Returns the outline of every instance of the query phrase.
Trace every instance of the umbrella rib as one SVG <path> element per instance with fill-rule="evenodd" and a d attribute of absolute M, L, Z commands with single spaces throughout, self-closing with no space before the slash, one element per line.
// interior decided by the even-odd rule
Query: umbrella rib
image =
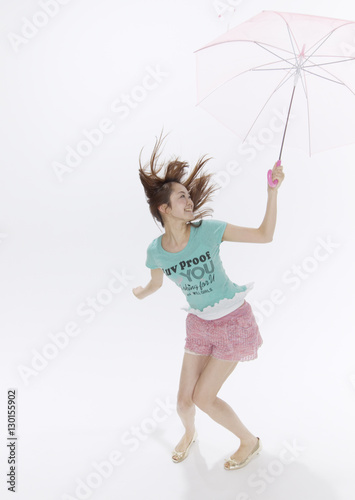
<path fill-rule="evenodd" d="M 323 41 L 315 50 L 316 52 L 320 47 L 329 37 L 330 36 L 337 30 L 343 27 L 348 25 L 349 24 L 355 24 L 353 23 L 355 22 L 351 21 L 332 29 L 334 30 L 329 33 L 330 34 L 325 35 L 326 38 Z M 314 46 L 322 40 L 323 39 L 320 39 L 312 45 L 309 49 L 310 50 L 312 50 Z M 310 57 L 312 56 L 314 52 L 309 56 Z"/>
<path fill-rule="evenodd" d="M 314 57 L 321 58 L 344 58 L 349 56 L 343 55 L 329 54 L 325 54 L 321 53 L 323 54 L 318 54 Z M 355 59 L 355 57 L 350 57 L 349 61 Z M 341 60 L 338 62 L 342 62 Z M 346 60 L 348 60 L 347 58 Z"/>
<path fill-rule="evenodd" d="M 267 66 L 279 63 L 281 61 L 273 61 L 271 62 L 270 62 L 256 66 L 252 68 L 248 68 L 250 69 L 246 71 L 258 71 L 260 67 L 261 68 L 264 68 L 262 67 Z M 283 69 L 288 70 L 291 68 L 289 67 L 285 68 L 266 68 L 262 70 L 272 70 Z M 292 67 L 295 67 L 293 64 Z M 288 61 L 287 59 L 286 61 Z"/>
<path fill-rule="evenodd" d="M 324 76 L 318 74 L 305 69 L 303 69 L 303 71 L 318 77 L 325 79 L 334 83 L 341 84 L 339 85 L 344 85 L 346 86 L 344 82 L 340 81 L 333 80 Z"/>
<path fill-rule="evenodd" d="M 271 71 L 288 70 L 292 69 L 288 67 L 286 68 L 251 68 L 250 71 Z M 293 65 L 292 67 L 296 69 L 295 65 L 294 67 Z M 275 63 L 270 63 L 273 64 Z"/>
<path fill-rule="evenodd" d="M 213 47 L 227 43 L 234 43 L 247 42 L 249 43 L 262 44 L 256 40 L 248 39 L 238 39 L 236 40 L 227 40 L 210 44 L 194 51 L 193 53 L 196 53 L 210 48 Z M 286 49 L 265 43 L 262 45 L 269 45 L 269 46 L 284 52 L 291 53 L 293 53 L 292 52 Z"/>
<path fill-rule="evenodd" d="M 332 78 L 326 78 L 325 76 L 319 75 L 320 74 L 310 72 L 310 71 L 303 68 L 303 70 L 314 75 L 315 76 L 326 79 L 333 82 L 333 83 L 337 83 L 342 85 L 348 89 L 351 93 L 355 95 L 355 93 L 345 82 L 335 75 L 323 67 L 326 64 L 332 64 L 330 63 L 323 63 L 325 64 L 315 65 L 316 67 L 319 66 L 319 70 L 322 71 L 327 74 L 334 78 L 335 80 L 330 79 Z M 355 58 L 351 58 L 346 60 L 340 61 L 334 61 L 334 63 L 339 62 L 345 62 L 351 60 L 355 60 Z M 341 57 L 346 57 L 344 56 L 338 56 Z"/>
<path fill-rule="evenodd" d="M 353 22 L 351 22 L 343 25 L 339 26 L 326 35 L 325 36 L 323 40 L 322 39 L 316 42 L 309 50 L 312 50 L 315 45 L 320 42 L 321 42 L 311 54 L 305 59 L 304 63 L 306 63 L 309 59 L 315 52 L 319 50 L 319 49 L 329 38 L 332 34 L 340 28 L 347 25 L 348 24 L 353 24 Z"/>
<path fill-rule="evenodd" d="M 321 70 L 330 75 L 339 81 L 331 80 L 330 78 L 329 80 L 342 85 L 348 89 L 351 93 L 355 95 L 355 93 L 346 83 L 341 80 L 335 75 L 334 75 L 325 69 L 324 68 L 320 68 Z M 314 75 L 323 78 L 327 78 L 320 75 L 316 74 Z"/>
<path fill-rule="evenodd" d="M 285 20 L 287 27 L 288 33 L 289 35 L 292 48 L 295 58 L 295 64 L 297 64 L 297 56 L 294 46 L 291 34 L 291 31 L 288 23 Z"/>
<path fill-rule="evenodd" d="M 320 64 L 315 63 L 305 66 L 302 65 L 301 69 L 306 68 L 319 67 L 327 65 L 336 64 L 344 62 L 355 61 L 355 57 L 353 58 L 343 59 L 343 60 L 324 63 L 318 63 Z M 268 71 L 287 70 L 290 68 L 263 68 L 259 67 L 257 68 L 253 68 L 250 70 L 255 71 Z M 326 57 L 334 57 L 332 56 L 323 56 Z M 274 63 L 267 63 L 270 64 L 275 64 L 276 62 Z M 342 57 L 344 56 L 340 56 L 338 57 Z"/>
<path fill-rule="evenodd" d="M 292 77 L 293 77 L 295 73 L 294 71 L 291 75 L 286 78 L 287 75 L 285 75 L 284 80 L 283 82 L 282 80 L 270 95 L 263 106 L 258 114 L 255 119 L 245 136 L 242 142 L 244 142 L 246 138 L 250 132 L 254 125 L 257 120 L 271 98 L 277 91 L 283 85 Z"/>
<path fill-rule="evenodd" d="M 280 12 L 278 12 L 274 11 L 274 13 L 278 15 L 283 20 L 287 27 L 291 41 L 291 43 L 296 60 L 297 63 L 297 56 L 293 45 L 292 38 L 293 37 L 298 49 L 299 51 L 299 49 L 296 38 L 293 34 L 289 24 Z M 291 36 L 292 33 L 292 37 Z"/>
<path fill-rule="evenodd" d="M 269 52 L 279 59 L 287 63 L 292 64 L 288 60 L 283 58 L 284 57 L 279 56 L 272 51 L 268 49 L 262 44 L 260 42 L 254 41 L 255 45 L 256 44 L 265 50 Z"/>
<path fill-rule="evenodd" d="M 301 69 L 307 68 L 318 67 L 345 62 L 354 61 L 355 61 L 355 57 L 353 58 L 346 59 L 339 61 L 335 61 L 324 63 L 318 63 L 320 64 L 315 63 L 305 66 L 302 65 Z M 262 68 L 261 66 L 266 66 L 272 64 L 276 64 L 277 62 L 276 60 L 275 62 L 269 63 L 259 66 L 260 67 L 251 68 L 250 71 L 275 71 L 286 70 L 290 69 L 289 67 L 273 68 Z M 324 56 L 327 57 L 333 57 L 331 56 Z M 297 67 L 293 65 L 294 69 L 295 68 Z"/>
<path fill-rule="evenodd" d="M 254 68 L 251 68 L 241 72 L 236 75 L 234 75 L 230 78 L 228 80 L 224 81 L 210 92 L 202 99 L 196 104 L 198 105 L 201 103 L 217 90 L 221 87 L 235 78 L 236 78 L 250 71 L 254 71 L 258 70 L 258 67 Z M 278 61 L 274 61 L 276 62 L 266 63 L 264 65 L 260 65 L 260 67 L 272 64 L 274 64 Z M 285 70 L 289 70 L 293 68 L 288 68 Z"/>
<path fill-rule="evenodd" d="M 318 63 L 320 64 L 313 63 L 312 65 L 306 66 L 302 66 L 307 68 L 312 67 L 318 67 L 332 64 L 336 64 L 344 62 L 353 61 L 355 61 L 355 58 L 350 58 L 348 59 L 344 59 L 339 61 L 335 61 L 324 63 Z M 331 57 L 333 56 L 329 56 L 327 57 Z"/>
<path fill-rule="evenodd" d="M 305 57 L 307 57 L 304 62 L 305 64 L 313 55 L 328 39 L 334 31 L 333 29 L 333 32 L 332 32 L 327 35 L 326 35 L 324 39 L 316 49 L 308 56 Z M 315 43 L 319 43 L 322 39 L 319 41 Z M 316 44 L 315 44 L 311 47 L 313 48 Z"/>
<path fill-rule="evenodd" d="M 302 67 L 303 71 L 313 75 L 330 81 L 334 83 L 340 84 L 346 87 L 351 93 L 355 94 L 355 93 L 348 85 L 335 75 L 328 71 L 322 66 L 326 65 L 333 64 L 340 62 L 346 62 L 355 60 L 355 58 L 352 58 L 340 61 L 336 61 L 327 63 L 315 64 L 308 66 Z M 320 71 L 322 71 L 328 74 L 334 78 L 335 79 L 328 78 L 319 74 L 315 73 L 312 72 L 304 68 L 309 68 L 311 67 L 319 67 Z M 346 57 L 344 56 L 339 56 L 342 57 Z"/>
<path fill-rule="evenodd" d="M 337 78 L 351 93 L 355 95 L 355 92 L 344 82 L 334 75 L 328 71 L 322 68 L 320 68 L 324 71 L 335 78 Z"/>

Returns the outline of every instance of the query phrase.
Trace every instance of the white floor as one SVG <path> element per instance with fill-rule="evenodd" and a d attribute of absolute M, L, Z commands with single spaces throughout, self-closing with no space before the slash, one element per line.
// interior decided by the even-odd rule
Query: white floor
<path fill-rule="evenodd" d="M 322 314 L 319 304 L 312 320 L 309 316 L 311 293 L 310 288 L 283 306 L 260 326 L 264 342 L 255 361 L 240 363 L 221 389 L 219 396 L 230 404 L 250 430 L 261 438 L 264 451 L 241 471 L 224 471 L 223 462 L 239 445 L 237 438 L 197 408 L 196 418 L 198 438 L 186 460 L 178 465 L 171 461 L 171 452 L 181 436 L 183 428 L 175 409 L 183 339 L 183 314 L 172 323 L 167 322 L 174 308 L 168 304 L 160 316 L 154 308 L 159 300 L 158 296 L 137 305 L 127 289 L 124 296 L 112 303 L 105 314 L 62 349 L 37 376 L 29 379 L 27 387 L 16 372 L 20 363 L 29 364 L 31 341 L 22 352 L 15 344 L 7 365 L 6 388 L 17 385 L 18 396 L 17 419 L 17 498 L 27 500 L 99 498 L 107 500 L 149 498 L 182 500 L 199 498 L 245 500 L 249 499 L 296 500 L 300 498 L 348 500 L 355 489 L 353 470 L 355 395 L 353 352 L 354 341 L 348 327 L 350 304 L 335 300 L 333 307 L 343 312 L 339 315 Z M 5 388 L 3 383 L 1 425 L 5 429 Z M 34 320 L 34 314 L 27 308 L 18 323 Z M 1 451 L 2 470 L 7 471 L 4 436 Z M 325 334 L 329 325 L 338 335 L 334 339 Z M 2 483 L 2 498 L 12 498 Z M 129 319 L 133 329 L 124 331 L 122 327 Z M 297 310 L 303 310 L 305 316 L 295 314 Z M 38 351 L 42 349 L 39 342 L 34 342 Z M 43 313 L 41 320 L 45 323 L 47 319 Z"/>

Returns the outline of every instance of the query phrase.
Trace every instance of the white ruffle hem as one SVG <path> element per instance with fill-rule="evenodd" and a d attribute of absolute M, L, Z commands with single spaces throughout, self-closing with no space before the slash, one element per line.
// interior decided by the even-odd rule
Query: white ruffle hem
<path fill-rule="evenodd" d="M 193 314 L 203 319 L 210 320 L 217 319 L 222 317 L 234 311 L 239 307 L 243 305 L 245 297 L 254 286 L 255 282 L 251 282 L 245 285 L 247 289 L 241 292 L 236 292 L 234 296 L 230 299 L 226 298 L 222 299 L 214 304 L 206 307 L 201 311 L 193 308 L 188 305 L 181 308 L 181 309 Z"/>

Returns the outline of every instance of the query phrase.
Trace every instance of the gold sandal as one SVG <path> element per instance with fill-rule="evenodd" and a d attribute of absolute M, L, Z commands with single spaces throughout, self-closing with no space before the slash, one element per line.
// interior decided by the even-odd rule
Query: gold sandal
<path fill-rule="evenodd" d="M 230 457 L 231 458 L 225 460 L 225 462 L 229 462 L 231 462 L 230 463 L 229 467 L 226 467 L 226 463 L 224 465 L 224 469 L 227 470 L 232 470 L 239 469 L 247 465 L 253 457 L 259 454 L 262 448 L 261 442 L 259 438 L 257 436 L 258 442 L 254 448 L 246 458 L 241 462 L 237 462 L 233 459 Z"/>
<path fill-rule="evenodd" d="M 196 429 L 193 437 L 190 443 L 186 449 L 185 451 L 179 452 L 174 449 L 173 453 L 172 454 L 172 459 L 174 463 L 178 463 L 184 460 L 188 456 L 190 447 L 195 441 L 197 437 L 197 432 Z M 177 455 L 177 458 L 174 458 L 174 455 Z"/>

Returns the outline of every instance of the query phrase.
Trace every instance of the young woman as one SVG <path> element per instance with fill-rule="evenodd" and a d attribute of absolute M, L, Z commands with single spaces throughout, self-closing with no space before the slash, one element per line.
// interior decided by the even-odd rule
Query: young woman
<path fill-rule="evenodd" d="M 228 404 L 217 396 L 220 388 L 239 362 L 255 359 L 259 348 L 263 342 L 250 304 L 244 299 L 254 283 L 240 286 L 232 282 L 226 274 L 219 256 L 219 246 L 224 241 L 237 242 L 267 243 L 272 241 L 276 223 L 277 205 L 277 192 L 284 178 L 283 167 L 274 166 L 272 178 L 279 180 L 275 188 L 268 187 L 268 199 L 265 217 L 258 228 L 241 227 L 217 220 L 202 219 L 206 215 L 210 215 L 211 209 L 200 210 L 218 187 L 209 185 L 211 174 L 201 174 L 200 170 L 208 159 L 200 158 L 187 179 L 183 180 L 188 164 L 177 159 L 169 162 L 162 177 L 157 175 L 163 166 L 157 167 L 158 152 L 161 142 L 161 134 L 150 159 L 150 170 L 146 171 L 139 160 L 139 174 L 153 218 L 159 222 L 165 230 L 164 234 L 154 240 L 148 247 L 146 265 L 151 271 L 151 279 L 145 288 L 138 286 L 132 290 L 137 298 L 142 299 L 158 290 L 162 286 L 164 274 L 178 285 L 185 295 L 188 303 L 186 323 L 185 351 L 183 359 L 177 401 L 177 411 L 185 428 L 185 432 L 172 454 L 173 462 L 180 462 L 188 456 L 190 447 L 197 437 L 195 426 L 195 405 L 240 439 L 240 447 L 223 465 L 226 470 L 238 469 L 245 466 L 261 449 L 260 439 L 251 433 Z M 198 223 L 192 223 L 197 219 L 201 219 Z"/>

